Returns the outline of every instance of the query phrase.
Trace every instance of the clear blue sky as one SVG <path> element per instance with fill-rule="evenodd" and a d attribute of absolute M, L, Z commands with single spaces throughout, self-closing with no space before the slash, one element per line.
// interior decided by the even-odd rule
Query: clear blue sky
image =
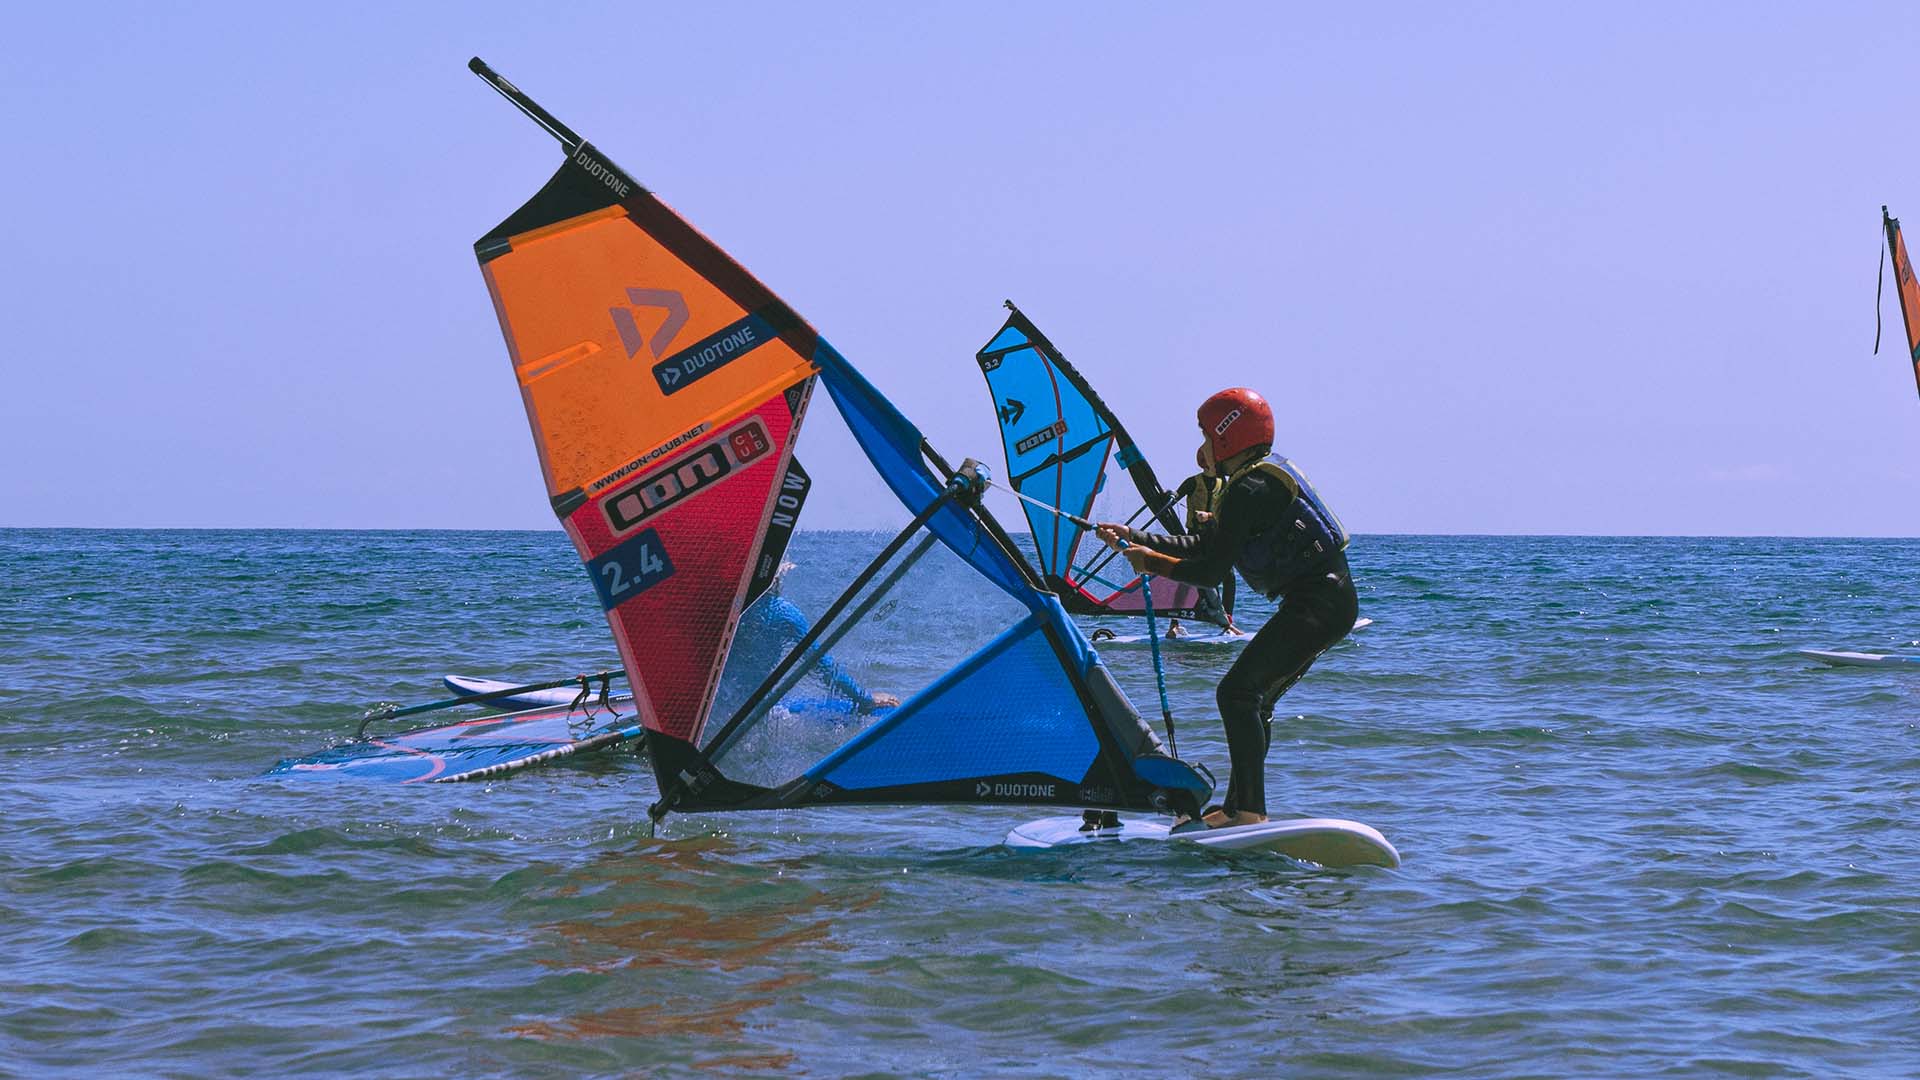
<path fill-rule="evenodd" d="M 236 5 L 13 8 L 0 44 L 6 387 L 0 395 L 0 526 L 551 527 L 530 438 L 470 243 L 528 196 L 558 163 L 557 147 L 464 69 L 479 53 L 654 189 L 803 312 L 949 453 L 999 461 L 994 422 L 972 358 L 1013 296 L 1097 382 L 1165 473 L 1177 478 L 1193 452 L 1192 404 L 1221 385 L 1252 384 L 1280 405 L 1283 449 L 1304 462 L 1356 532 L 1920 534 L 1920 409 L 1890 294 L 1882 355 L 1870 356 L 1879 205 L 1920 223 L 1920 6 L 1882 5 L 1242 5 L 860 5 Z M 808 505 L 813 528 L 875 525 L 898 518 L 848 487 Z M 815 473 L 858 469 L 821 396 L 801 449 Z"/>

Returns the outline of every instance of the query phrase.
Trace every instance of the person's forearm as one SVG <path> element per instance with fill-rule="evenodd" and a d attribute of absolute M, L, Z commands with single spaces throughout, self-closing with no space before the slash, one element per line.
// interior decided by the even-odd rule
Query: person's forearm
<path fill-rule="evenodd" d="M 831 656 L 824 656 L 818 661 L 817 670 L 831 692 L 837 696 L 851 700 L 858 704 L 869 704 L 872 698 L 866 689 L 848 673 Z"/>
<path fill-rule="evenodd" d="M 1137 549 L 1140 553 L 1131 560 L 1138 572 L 1173 577 L 1183 560 L 1161 552 L 1143 548 Z"/>
<path fill-rule="evenodd" d="M 1223 573 L 1223 567 L 1217 560 L 1208 558 L 1180 558 L 1140 547 L 1130 550 L 1130 561 L 1137 572 L 1155 575 L 1198 586 L 1216 585 Z"/>
<path fill-rule="evenodd" d="M 1158 552 L 1182 556 L 1191 551 L 1197 541 L 1196 535 L 1187 535 L 1174 537 L 1139 529 L 1131 529 L 1128 536 L 1128 542 Z"/>
<path fill-rule="evenodd" d="M 1197 586 L 1217 585 L 1231 566 L 1231 562 L 1220 557 L 1196 557 L 1177 559 L 1155 552 L 1149 558 L 1165 561 L 1161 568 L 1148 571 L 1181 582 Z"/>

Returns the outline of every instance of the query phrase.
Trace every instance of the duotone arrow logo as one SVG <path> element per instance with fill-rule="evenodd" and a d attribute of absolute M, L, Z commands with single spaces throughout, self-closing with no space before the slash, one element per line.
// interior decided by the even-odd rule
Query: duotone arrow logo
<path fill-rule="evenodd" d="M 683 296 L 675 290 L 629 287 L 625 292 L 633 308 L 649 308 L 665 310 L 666 318 L 645 343 L 656 357 L 663 357 L 679 332 L 689 319 L 689 311 Z M 608 310 L 630 358 L 637 355 L 644 341 L 632 309 L 627 307 L 615 307 Z"/>
<path fill-rule="evenodd" d="M 1026 406 L 1017 399 L 1009 398 L 997 412 L 1004 425 L 1011 426 L 1017 424 L 1024 415 Z"/>

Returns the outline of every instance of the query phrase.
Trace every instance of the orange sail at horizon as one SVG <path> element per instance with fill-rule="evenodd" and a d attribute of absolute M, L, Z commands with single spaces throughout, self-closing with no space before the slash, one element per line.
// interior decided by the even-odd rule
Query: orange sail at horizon
<path fill-rule="evenodd" d="M 1908 348 L 1908 358 L 1913 367 L 1916 381 L 1916 389 L 1920 392 L 1920 282 L 1916 282 L 1914 271 L 1901 232 L 1899 220 L 1890 216 L 1887 206 L 1883 206 L 1883 223 L 1896 274 L 1896 293 L 1899 299 Z"/>

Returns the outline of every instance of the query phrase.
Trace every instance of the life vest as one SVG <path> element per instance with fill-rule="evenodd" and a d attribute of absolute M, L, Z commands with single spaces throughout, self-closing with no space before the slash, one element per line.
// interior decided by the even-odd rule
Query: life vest
<path fill-rule="evenodd" d="M 1186 489 L 1185 502 L 1185 524 L 1189 533 L 1198 533 L 1200 524 L 1198 517 L 1200 513 L 1212 514 L 1216 511 L 1219 498 L 1224 489 L 1224 483 L 1220 478 L 1209 473 L 1199 473 L 1189 478 L 1182 486 Z"/>
<path fill-rule="evenodd" d="M 1234 557 L 1234 565 L 1249 585 L 1270 597 L 1278 595 L 1299 578 L 1328 563 L 1346 549 L 1351 537 L 1299 468 L 1282 456 L 1275 455 L 1238 469 L 1227 481 L 1219 497 L 1223 514 L 1228 495 L 1245 476 L 1255 472 L 1266 474 L 1268 481 L 1296 494 L 1282 518 L 1249 535 Z"/>

